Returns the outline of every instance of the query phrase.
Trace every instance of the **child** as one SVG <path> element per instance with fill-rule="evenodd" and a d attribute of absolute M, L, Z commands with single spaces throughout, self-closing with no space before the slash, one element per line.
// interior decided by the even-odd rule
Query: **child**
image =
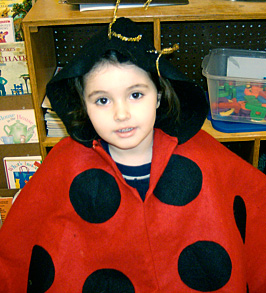
<path fill-rule="evenodd" d="M 111 27 L 112 34 L 107 37 L 108 28 L 91 39 L 68 65 L 63 68 L 47 85 L 47 94 L 53 107 L 67 127 L 70 137 L 64 139 L 54 147 L 36 173 L 23 189 L 14 204 L 0 232 L 0 268 L 1 292 L 113 292 L 138 292 L 142 293 L 163 292 L 266 292 L 266 203 L 266 180 L 265 175 L 232 153 L 201 129 L 208 110 L 208 106 L 202 89 L 188 80 L 160 55 L 145 39 L 145 34 L 139 36 L 139 27 L 128 19 L 120 18 Z"/>

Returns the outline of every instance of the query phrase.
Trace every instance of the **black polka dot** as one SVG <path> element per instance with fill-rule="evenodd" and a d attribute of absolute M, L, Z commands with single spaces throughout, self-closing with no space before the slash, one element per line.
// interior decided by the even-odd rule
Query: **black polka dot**
<path fill-rule="evenodd" d="M 83 287 L 83 293 L 103 293 L 101 292 L 108 293 L 131 293 L 135 292 L 134 287 L 129 279 L 129 278 L 119 271 L 112 269 L 102 269 L 96 271 L 89 276 L 86 280 Z"/>
<path fill-rule="evenodd" d="M 121 196 L 119 188 L 113 176 L 102 170 L 98 169 L 91 169 L 83 172 L 74 178 L 70 188 L 70 200 L 75 210 L 80 217 L 86 221 L 92 223 L 102 223 L 108 220 L 113 217 L 119 207 L 121 199 Z"/>
<path fill-rule="evenodd" d="M 245 243 L 246 227 L 246 208 L 244 200 L 239 196 L 236 196 L 234 202 L 234 207 L 233 205 L 235 221 L 243 241 L 243 243 Z"/>
<path fill-rule="evenodd" d="M 53 262 L 51 257 L 47 251 L 43 248 L 37 245 L 36 244 L 33 248 L 32 253 L 30 264 L 28 279 L 28 287 L 27 292 L 30 293 L 34 293 L 38 292 L 39 293 L 46 292 L 51 286 L 54 280 L 55 272 L 55 270 Z"/>
<path fill-rule="evenodd" d="M 204 292 L 208 292 L 217 290 L 223 287 L 229 280 L 231 275 L 232 265 L 230 258 L 228 254 L 224 248 L 217 243 L 208 241 L 200 241 L 195 243 L 194 243 L 184 249 L 181 253 L 178 262 L 178 270 L 180 277 L 185 284 L 192 289 Z"/>
<path fill-rule="evenodd" d="M 183 206 L 189 203 L 195 199 L 201 191 L 202 185 L 202 173 L 200 169 L 197 164 L 189 159 L 182 156 L 177 155 L 173 155 L 170 160 L 154 191 L 155 196 L 162 202 L 170 205 L 179 206 Z"/>

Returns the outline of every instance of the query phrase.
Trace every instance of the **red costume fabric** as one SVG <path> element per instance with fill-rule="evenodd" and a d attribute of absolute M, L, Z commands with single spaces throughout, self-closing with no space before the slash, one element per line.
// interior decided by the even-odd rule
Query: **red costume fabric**
<path fill-rule="evenodd" d="M 126 292 L 148 293 L 157 292 L 171 293 L 176 292 L 254 292 L 261 293 L 266 291 L 266 182 L 265 175 L 230 151 L 202 130 L 185 143 L 178 145 L 177 139 L 166 134 L 157 128 L 154 135 L 153 155 L 149 188 L 144 203 L 135 189 L 127 185 L 112 158 L 104 151 L 99 142 L 95 141 L 91 149 L 69 138 L 65 138 L 53 148 L 37 172 L 22 190 L 14 204 L 0 232 L 0 292 L 31 292 Z"/>

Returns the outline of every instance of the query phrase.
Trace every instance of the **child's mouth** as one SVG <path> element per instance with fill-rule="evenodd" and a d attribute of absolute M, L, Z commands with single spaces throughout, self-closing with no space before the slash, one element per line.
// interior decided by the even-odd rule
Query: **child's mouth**
<path fill-rule="evenodd" d="M 117 135 L 122 138 L 127 138 L 133 136 L 135 132 L 136 128 L 132 127 L 127 127 L 129 128 L 123 128 L 116 131 Z"/>
<path fill-rule="evenodd" d="M 133 130 L 133 128 L 126 128 L 122 129 L 119 129 L 118 132 L 120 133 L 124 133 L 129 132 Z"/>

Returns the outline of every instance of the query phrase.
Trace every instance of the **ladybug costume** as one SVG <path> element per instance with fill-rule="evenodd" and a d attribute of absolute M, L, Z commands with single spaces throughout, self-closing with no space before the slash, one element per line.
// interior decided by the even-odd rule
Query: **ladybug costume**
<path fill-rule="evenodd" d="M 105 30 L 91 40 L 70 64 L 66 65 L 47 85 L 47 94 L 53 107 L 67 127 L 70 137 L 63 139 L 52 149 L 34 176 L 21 191 L 0 231 L 0 292 L 129 292 L 144 293 L 161 292 L 165 293 L 184 292 L 266 292 L 266 179 L 265 175 L 230 151 L 201 129 L 208 110 L 204 93 L 200 87 L 188 80 L 162 57 L 159 61 L 161 75 L 169 79 L 179 98 L 181 105 L 181 115 L 179 123 L 166 117 L 164 104 L 158 110 L 155 125 L 149 188 L 143 202 L 136 189 L 127 184 L 116 164 L 102 146 L 101 140 L 92 129 L 89 121 L 81 128 L 71 126 L 71 115 L 66 115 L 66 111 L 80 107 L 79 100 L 72 97 L 66 80 L 86 73 L 106 50 L 112 49 L 132 58 L 132 62 L 145 70 L 156 72 L 157 53 L 151 53 L 151 45 L 142 38 L 139 43 L 126 43 L 115 37 L 108 40 Z M 114 24 L 112 29 L 125 36 L 135 36 L 139 29 L 131 20 L 120 18 Z"/>

